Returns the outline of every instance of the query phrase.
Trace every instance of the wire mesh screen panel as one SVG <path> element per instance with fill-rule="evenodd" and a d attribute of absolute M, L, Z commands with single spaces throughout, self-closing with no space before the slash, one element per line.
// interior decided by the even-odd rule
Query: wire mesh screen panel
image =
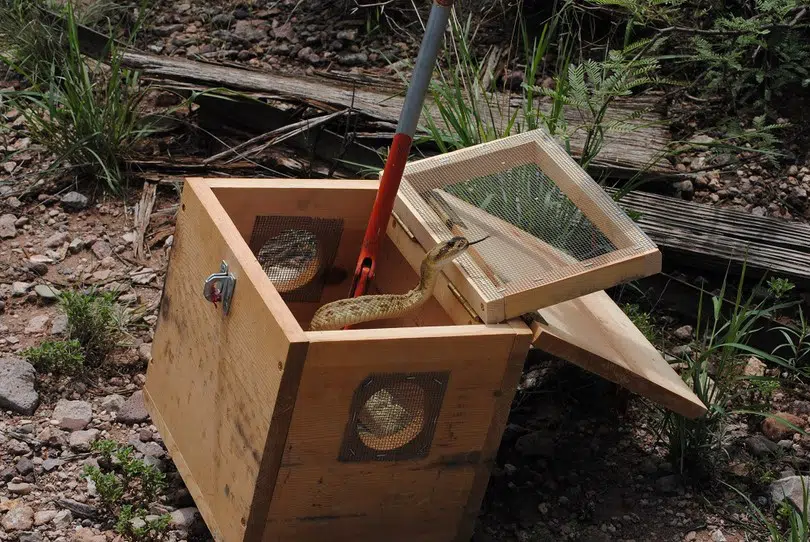
<path fill-rule="evenodd" d="M 471 241 L 490 236 L 487 240 L 472 247 L 455 261 L 475 283 L 486 301 L 492 301 L 531 290 L 573 276 L 630 259 L 638 255 L 658 251 L 653 243 L 598 185 L 543 131 L 538 130 L 407 164 L 400 195 L 436 243 L 461 234 Z M 596 285 L 591 291 L 603 289 L 609 285 Z"/>
<path fill-rule="evenodd" d="M 374 461 L 395 461 L 425 457 L 429 452 L 450 373 L 425 373 L 387 373 L 373 374 L 366 378 L 355 391 L 338 460 L 345 462 Z"/>
<path fill-rule="evenodd" d="M 333 266 L 343 229 L 343 221 L 339 219 L 330 219 L 294 216 L 258 216 L 251 235 L 250 247 L 264 271 L 284 300 L 288 302 L 316 302 L 320 300 L 329 271 Z"/>

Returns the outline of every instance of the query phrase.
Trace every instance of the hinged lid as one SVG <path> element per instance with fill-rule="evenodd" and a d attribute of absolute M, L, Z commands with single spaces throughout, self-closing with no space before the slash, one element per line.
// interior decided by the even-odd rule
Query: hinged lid
<path fill-rule="evenodd" d="M 651 275 L 660 271 L 661 257 L 657 247 L 582 168 L 544 130 L 537 130 L 411 163 L 406 167 L 394 211 L 426 249 L 459 234 L 473 241 L 489 235 L 489 239 L 472 247 L 444 270 L 447 275 L 485 323 L 498 323 L 528 312 L 610 287 L 625 281 Z"/>

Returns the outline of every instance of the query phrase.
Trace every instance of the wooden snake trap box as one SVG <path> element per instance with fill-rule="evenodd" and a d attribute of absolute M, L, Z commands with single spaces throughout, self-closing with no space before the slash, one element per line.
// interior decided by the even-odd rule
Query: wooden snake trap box
<path fill-rule="evenodd" d="M 184 187 L 145 388 L 146 405 L 213 536 L 220 542 L 384 540 L 401 541 L 469 541 L 527 352 L 534 343 L 691 417 L 706 409 L 603 291 L 540 310 L 542 321 L 530 327 L 519 318 L 484 325 L 459 290 L 468 287 L 441 275 L 429 302 L 405 317 L 367 323 L 348 330 L 308 332 L 308 323 L 320 304 L 345 297 L 377 189 L 378 181 L 189 179 Z M 404 292 L 417 284 L 419 265 L 427 249 L 397 217 L 391 217 L 371 293 Z"/>

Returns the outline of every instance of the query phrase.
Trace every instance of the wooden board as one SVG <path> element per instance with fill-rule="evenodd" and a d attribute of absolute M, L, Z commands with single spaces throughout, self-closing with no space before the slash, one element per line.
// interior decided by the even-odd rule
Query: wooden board
<path fill-rule="evenodd" d="M 537 311 L 546 323 L 534 322 L 532 326 L 535 333 L 533 343 L 535 347 L 566 360 L 622 386 L 682 415 L 692 418 L 702 415 L 707 409 L 655 348 L 605 292 L 601 291 Z"/>
<path fill-rule="evenodd" d="M 291 405 L 306 353 L 306 337 L 279 296 L 266 279 L 252 253 L 204 180 L 192 179 L 185 183 L 171 256 L 145 389 L 149 411 L 167 443 L 174 459 L 209 528 L 218 540 L 239 541 L 255 525 L 257 516 L 266 512 L 290 417 Z M 227 317 L 201 296 L 205 277 L 218 271 L 222 260 L 227 261 L 237 281 L 231 312 Z"/>
<path fill-rule="evenodd" d="M 264 538 L 265 542 L 288 540 L 342 540 L 440 541 L 469 539 L 470 522 L 475 519 L 506 419 L 511 400 L 529 344 L 530 333 L 524 324 L 489 326 L 453 326 L 413 329 L 388 329 L 306 332 L 311 340 L 295 412 Z M 339 463 L 335 452 L 340 449 L 353 394 L 370 373 L 451 371 L 432 445 L 427 457 L 408 461 Z"/>
<path fill-rule="evenodd" d="M 723 270 L 731 263 L 738 268 L 745 262 L 751 275 L 783 276 L 804 284 L 810 283 L 810 225 L 771 217 L 758 217 L 742 210 L 722 208 L 649 193 L 633 192 L 620 199 L 620 206 L 641 213 L 639 225 L 662 249 L 668 255 L 678 259 L 679 265 L 690 265 L 700 269 L 709 268 Z"/>

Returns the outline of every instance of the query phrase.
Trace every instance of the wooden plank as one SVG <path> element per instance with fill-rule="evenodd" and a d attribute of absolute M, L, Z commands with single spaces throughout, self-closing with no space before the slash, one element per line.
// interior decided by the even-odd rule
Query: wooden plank
<path fill-rule="evenodd" d="M 675 412 L 691 418 L 701 416 L 707 409 L 619 307 L 605 292 L 601 291 L 537 311 L 546 323 L 534 322 L 532 326 L 535 333 L 534 346 L 568 361 L 645 397 Z"/>
<path fill-rule="evenodd" d="M 362 115 L 387 122 L 396 123 L 404 103 L 404 89 L 392 80 L 389 90 L 374 89 L 362 84 L 352 85 L 304 75 L 293 77 L 248 69 L 194 61 L 177 57 L 165 57 L 129 50 L 122 53 L 122 65 L 141 71 L 144 76 L 162 81 L 176 81 L 211 88 L 226 88 L 256 94 L 268 98 L 309 104 L 327 110 L 351 108 Z M 605 138 L 605 145 L 593 163 L 594 167 L 610 171 L 614 176 L 645 171 L 655 174 L 673 174 L 672 166 L 664 158 L 661 151 L 670 144 L 670 135 L 662 123 L 661 116 L 654 112 L 648 112 L 629 122 L 637 124 L 637 130 L 625 133 L 610 133 Z M 572 154 L 580 157 L 585 139 L 584 130 L 573 130 L 582 124 L 580 112 L 567 108 L 564 114 L 572 133 L 571 140 Z M 606 121 L 625 119 L 640 109 L 630 100 L 617 100 L 608 112 Z M 506 127 L 515 112 L 509 109 L 509 95 L 493 96 L 493 100 L 505 100 L 503 111 L 493 111 L 493 125 Z M 444 125 L 437 108 L 428 97 L 426 104 L 431 116 L 440 126 Z M 517 123 L 526 124 L 518 111 Z M 650 103 L 647 99 L 642 106 L 645 110 Z M 540 103 L 540 108 L 548 108 L 547 104 Z"/>
<path fill-rule="evenodd" d="M 642 214 L 637 224 L 661 247 L 666 256 L 678 257 L 679 265 L 689 265 L 699 268 L 725 269 L 731 261 L 737 269 L 746 261 L 751 276 L 760 276 L 765 273 L 776 276 L 783 276 L 803 284 L 810 284 L 810 225 L 768 217 L 758 217 L 744 211 L 716 207 L 648 193 L 632 192 L 621 199 L 619 203 L 622 207 Z"/>
<path fill-rule="evenodd" d="M 486 326 L 442 326 L 438 327 L 306 332 L 311 341 L 279 482 L 272 503 L 265 541 L 298 540 L 306 541 L 335 540 L 445 541 L 454 539 L 465 520 L 473 488 L 480 490 L 481 477 L 485 472 L 484 458 L 492 457 L 493 438 L 503 415 L 503 388 L 516 385 L 507 381 L 514 376 L 515 352 L 521 345 L 525 356 L 529 338 L 521 334 L 521 344 L 516 344 L 516 330 L 510 325 Z M 428 457 L 390 462 L 384 461 L 339 463 L 336 456 L 340 450 L 354 392 L 371 373 L 451 371 Z"/>
<path fill-rule="evenodd" d="M 188 179 L 184 187 L 170 265 L 163 294 L 146 386 L 151 414 L 161 433 L 170 434 L 174 450 L 181 458 L 187 485 L 194 489 L 204 518 L 218 540 L 240 541 L 266 513 L 276 474 L 291 410 L 273 407 L 295 389 L 306 353 L 306 337 L 265 275 L 249 248 L 203 179 Z M 217 270 L 224 259 L 238 280 L 231 310 L 228 317 L 201 296 L 205 278 Z M 274 447 L 267 447 L 268 436 L 274 436 Z"/>

